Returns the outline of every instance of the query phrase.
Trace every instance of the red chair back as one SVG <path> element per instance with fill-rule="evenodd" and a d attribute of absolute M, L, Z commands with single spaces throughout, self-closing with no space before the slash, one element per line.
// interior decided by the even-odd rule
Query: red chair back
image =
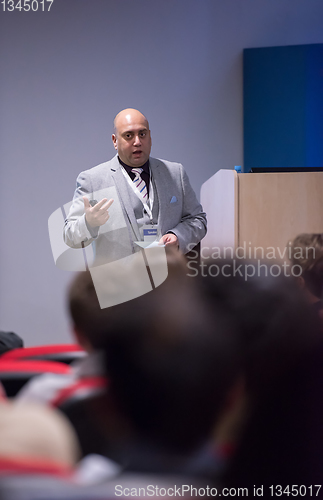
<path fill-rule="evenodd" d="M 11 359 L 3 360 L 1 356 L 0 361 L 0 381 L 2 384 L 8 397 L 14 397 L 27 381 L 34 376 L 46 373 L 63 374 L 67 374 L 71 373 L 71 368 L 67 365 L 63 363 L 48 361 L 40 361 L 28 360 L 24 361 L 18 360 L 9 360 Z"/>
<path fill-rule="evenodd" d="M 105 396 L 108 386 L 108 382 L 106 378 L 102 377 L 89 377 L 77 381 L 69 387 L 62 389 L 53 402 L 52 405 L 64 413 L 74 428 L 77 435 L 83 456 L 94 453 L 110 457 L 107 451 L 108 447 L 105 436 L 100 428 L 100 424 L 97 418 L 102 412 L 102 404 L 105 400 Z"/>
<path fill-rule="evenodd" d="M 51 406 L 58 408 L 62 409 L 78 401 L 90 399 L 96 396 L 103 394 L 107 388 L 108 384 L 106 377 L 87 377 L 89 378 L 84 378 L 77 381 L 68 387 L 62 389 L 51 403 Z"/>
<path fill-rule="evenodd" d="M 5 360 L 21 360 L 26 359 L 56 361 L 68 364 L 86 355 L 85 351 L 77 344 L 55 344 L 53 345 L 49 345 L 30 347 L 14 349 L 5 353 L 0 357 L 0 361 Z"/>
<path fill-rule="evenodd" d="M 47 459 L 37 459 L 34 457 L 19 457 L 0 457 L 0 476 L 6 476 L 10 474 L 17 475 L 33 474 L 42 475 L 42 474 L 58 476 L 69 479 L 73 471 L 70 467 Z"/>

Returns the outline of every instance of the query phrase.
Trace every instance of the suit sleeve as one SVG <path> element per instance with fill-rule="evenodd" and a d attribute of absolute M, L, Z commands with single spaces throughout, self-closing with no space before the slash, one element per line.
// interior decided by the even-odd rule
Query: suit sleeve
<path fill-rule="evenodd" d="M 90 228 L 87 224 L 85 218 L 83 196 L 87 196 L 90 200 L 92 196 L 92 187 L 88 172 L 81 172 L 76 181 L 76 189 L 74 194 L 73 201 L 66 219 L 65 222 L 63 234 L 64 240 L 67 245 L 73 248 L 80 248 L 83 246 L 88 246 L 95 239 L 96 239 L 99 233 L 99 227 L 95 228 Z"/>
<path fill-rule="evenodd" d="M 179 241 L 179 246 L 182 252 L 185 253 L 191 251 L 194 246 L 198 244 L 205 235 L 207 231 L 207 223 L 206 214 L 203 210 L 201 205 L 198 201 L 194 191 L 191 186 L 189 179 L 182 165 L 180 165 L 181 179 L 183 194 L 183 204 L 181 221 L 173 228 L 167 231 L 175 234 Z"/>

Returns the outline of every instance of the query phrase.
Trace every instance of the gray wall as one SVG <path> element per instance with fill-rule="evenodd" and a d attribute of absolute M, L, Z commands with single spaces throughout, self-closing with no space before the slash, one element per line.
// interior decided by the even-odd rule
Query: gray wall
<path fill-rule="evenodd" d="M 72 275 L 55 268 L 49 243 L 47 221 L 52 212 L 72 198 L 77 173 L 109 158 L 115 153 L 110 140 L 112 118 L 121 109 L 129 106 L 141 109 L 149 117 L 153 140 L 152 155 L 184 163 L 197 194 L 203 183 L 220 168 L 230 168 L 242 162 L 242 49 L 248 47 L 314 43 L 323 43 L 323 1 L 319 0 L 55 0 L 50 12 L 0 12 L 0 179 L 1 237 L 0 254 L 0 328 L 14 331 L 23 337 L 27 345 L 67 341 L 71 340 L 65 306 L 65 289 Z"/>

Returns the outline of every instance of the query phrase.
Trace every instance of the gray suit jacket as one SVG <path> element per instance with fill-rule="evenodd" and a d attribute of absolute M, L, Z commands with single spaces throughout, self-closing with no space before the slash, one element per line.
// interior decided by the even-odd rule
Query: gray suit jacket
<path fill-rule="evenodd" d="M 64 227 L 64 242 L 74 249 L 93 244 L 96 263 L 105 263 L 120 259 L 141 249 L 133 242 L 141 239 L 137 222 L 131 202 L 127 183 L 116 155 L 113 159 L 81 173 L 77 179 L 77 186 Z M 206 234 L 206 215 L 197 199 L 182 165 L 175 163 L 150 157 L 150 170 L 155 186 L 158 198 L 159 207 L 158 226 L 162 235 L 172 231 L 178 238 L 180 248 L 184 254 L 191 250 Z M 83 197 L 85 195 L 90 199 L 99 201 L 104 198 L 113 198 L 114 202 L 109 210 L 110 218 L 104 226 L 89 229 L 85 220 Z"/>

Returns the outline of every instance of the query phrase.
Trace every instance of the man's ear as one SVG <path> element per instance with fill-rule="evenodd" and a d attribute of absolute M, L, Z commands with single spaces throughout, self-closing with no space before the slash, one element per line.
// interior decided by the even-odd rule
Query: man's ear
<path fill-rule="evenodd" d="M 83 334 L 79 331 L 75 325 L 74 324 L 72 328 L 73 334 L 73 335 L 78 345 L 79 344 L 86 352 L 90 352 L 91 348 L 91 347 L 86 339 Z"/>
<path fill-rule="evenodd" d="M 72 331 L 74 338 L 79 345 L 82 346 L 82 336 L 79 331 L 75 325 L 72 326 Z"/>
<path fill-rule="evenodd" d="M 115 134 L 112 134 L 112 139 L 114 146 L 116 150 L 118 149 L 117 144 L 117 138 Z"/>

